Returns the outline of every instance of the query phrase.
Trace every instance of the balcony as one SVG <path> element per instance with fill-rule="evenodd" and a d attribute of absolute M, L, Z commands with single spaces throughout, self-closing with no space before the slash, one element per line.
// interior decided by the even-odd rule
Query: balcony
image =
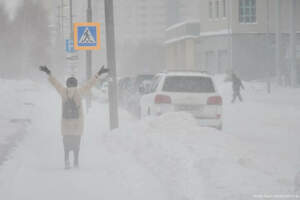
<path fill-rule="evenodd" d="M 193 38 L 197 38 L 199 36 L 200 32 L 200 22 L 198 21 L 184 21 L 186 22 L 179 23 L 171 26 L 166 29 L 166 44 L 171 43 L 175 41 L 179 41 L 183 39 Z"/>

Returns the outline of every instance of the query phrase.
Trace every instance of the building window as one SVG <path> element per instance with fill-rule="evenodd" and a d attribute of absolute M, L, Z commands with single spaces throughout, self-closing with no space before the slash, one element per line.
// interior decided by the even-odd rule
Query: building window
<path fill-rule="evenodd" d="M 216 14 L 216 18 L 219 18 L 219 0 L 216 0 L 215 3 Z"/>
<path fill-rule="evenodd" d="M 226 0 L 221 1 L 223 2 L 223 16 L 221 17 L 226 18 Z"/>
<path fill-rule="evenodd" d="M 240 23 L 255 23 L 256 21 L 256 0 L 239 0 L 239 19 Z"/>
<path fill-rule="evenodd" d="M 212 19 L 213 17 L 213 2 L 211 1 L 209 1 L 209 18 Z"/>

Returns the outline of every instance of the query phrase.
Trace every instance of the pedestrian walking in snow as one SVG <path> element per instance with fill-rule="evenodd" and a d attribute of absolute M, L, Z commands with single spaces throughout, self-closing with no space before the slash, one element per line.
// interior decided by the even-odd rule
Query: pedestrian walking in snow
<path fill-rule="evenodd" d="M 65 169 L 70 169 L 69 153 L 73 150 L 74 156 L 74 160 L 73 165 L 75 168 L 79 167 L 79 159 L 80 141 L 83 134 L 84 126 L 84 120 L 82 102 L 82 97 L 88 93 L 91 88 L 95 85 L 100 76 L 108 71 L 108 69 L 104 69 L 104 65 L 97 74 L 93 77 L 82 87 L 78 87 L 78 83 L 76 77 L 71 77 L 67 79 L 65 87 L 53 77 L 50 70 L 45 66 L 41 66 L 40 70 L 46 73 L 50 77 L 48 79 L 60 95 L 62 99 L 62 112 L 61 129 L 61 133 L 63 137 L 64 150 L 65 154 Z"/>
<path fill-rule="evenodd" d="M 244 89 L 244 87 L 240 78 L 234 73 L 232 73 L 232 82 L 233 96 L 232 103 L 234 103 L 237 97 L 238 97 L 241 102 L 243 101 L 243 99 L 241 95 L 240 90 L 241 88 Z"/>

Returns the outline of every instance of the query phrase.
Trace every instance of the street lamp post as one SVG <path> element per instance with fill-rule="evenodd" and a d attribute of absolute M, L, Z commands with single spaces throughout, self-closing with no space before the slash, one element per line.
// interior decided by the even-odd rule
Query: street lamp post
<path fill-rule="evenodd" d="M 110 118 L 110 129 L 114 129 L 119 127 L 118 110 L 117 89 L 116 66 L 115 53 L 115 38 L 114 23 L 113 4 L 113 0 L 106 0 L 104 1 L 105 5 L 105 13 L 106 35 L 106 45 L 107 63 L 109 70 L 109 74 L 111 78 L 109 86 L 109 98 Z"/>
<path fill-rule="evenodd" d="M 290 0 L 290 75 L 291 83 L 292 87 L 296 87 L 297 82 L 296 67 L 296 26 L 295 22 L 296 10 L 296 0 Z"/>

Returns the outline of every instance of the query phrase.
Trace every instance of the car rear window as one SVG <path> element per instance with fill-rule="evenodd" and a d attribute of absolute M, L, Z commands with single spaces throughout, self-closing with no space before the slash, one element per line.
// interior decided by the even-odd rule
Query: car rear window
<path fill-rule="evenodd" d="M 177 92 L 196 93 L 214 93 L 215 89 L 211 78 L 207 77 L 193 76 L 167 76 L 165 80 L 162 90 L 166 92 Z"/>

